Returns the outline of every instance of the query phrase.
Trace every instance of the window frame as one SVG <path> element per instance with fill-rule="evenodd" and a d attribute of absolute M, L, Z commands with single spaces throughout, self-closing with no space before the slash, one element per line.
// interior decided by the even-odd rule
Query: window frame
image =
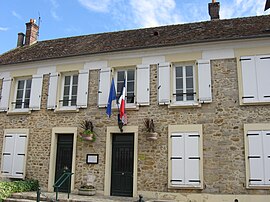
<path fill-rule="evenodd" d="M 167 182 L 169 190 L 170 189 L 203 189 L 203 183 L 204 185 L 203 178 L 203 140 L 202 125 L 200 124 L 195 124 L 193 125 L 169 125 L 168 130 L 168 184 Z M 190 184 L 176 185 L 172 185 L 171 181 L 172 175 L 172 163 L 171 159 L 172 155 L 172 140 L 171 135 L 175 133 L 184 133 L 188 134 L 197 133 L 199 136 L 198 148 L 200 160 L 199 165 L 199 178 L 200 182 L 198 186 L 195 186 Z"/>
<path fill-rule="evenodd" d="M 15 80 L 13 87 L 14 91 L 13 96 L 14 96 L 11 103 L 11 110 L 9 111 L 16 112 L 23 112 L 28 111 L 31 109 L 29 108 L 31 96 L 32 84 L 32 77 L 28 76 L 26 77 L 20 77 L 14 78 L 14 82 Z M 18 87 L 19 81 L 24 81 L 23 95 L 22 100 L 22 107 L 20 108 L 16 108 L 17 100 L 18 91 Z M 24 106 L 26 90 L 27 82 L 29 80 L 31 80 L 31 86 L 29 90 L 29 103 L 27 108 L 25 107 Z"/>
<path fill-rule="evenodd" d="M 127 87 L 127 83 L 128 81 L 126 80 L 126 99 L 125 97 L 126 103 L 126 108 L 136 108 L 137 98 L 136 94 L 137 86 L 137 75 L 136 66 L 126 66 L 128 67 L 124 67 L 114 68 L 114 72 L 113 73 L 115 79 L 115 83 L 116 95 L 117 93 L 118 76 L 118 72 L 120 71 L 124 71 L 125 73 L 126 78 L 127 78 L 127 71 L 132 70 L 134 71 L 134 92 L 133 90 L 134 96 L 134 102 L 132 103 L 127 103 L 127 92 L 128 94 Z M 113 108 L 118 108 L 117 103 L 119 98 L 117 94 L 117 100 L 116 100 Z M 119 105 L 120 107 L 120 104 Z"/>
<path fill-rule="evenodd" d="M 172 63 L 172 67 L 171 71 L 172 71 L 171 75 L 172 81 L 171 100 L 172 100 L 169 106 L 190 106 L 199 105 L 198 100 L 198 91 L 197 93 L 198 86 L 197 88 L 198 83 L 197 70 L 197 66 L 195 62 L 174 62 L 176 63 Z M 186 93 L 187 90 L 186 85 L 187 84 L 186 79 L 186 73 L 185 75 L 183 74 L 187 72 L 186 71 L 186 67 L 191 66 L 192 66 L 193 74 L 193 91 L 194 99 L 192 100 L 186 100 L 187 96 L 188 95 L 183 94 L 183 100 L 181 101 L 177 101 L 176 98 L 177 95 L 173 95 L 176 93 L 176 68 L 181 67 L 183 68 L 182 72 L 183 84 L 183 93 Z"/>
<path fill-rule="evenodd" d="M 72 110 L 72 109 L 76 110 L 77 108 L 78 90 L 79 76 L 79 72 L 73 71 L 72 72 L 62 73 L 61 72 L 60 87 L 60 94 L 59 98 L 60 98 L 58 101 L 58 105 L 60 110 Z M 64 94 L 65 80 L 66 76 L 70 76 L 71 77 L 70 81 L 69 90 L 69 95 L 68 106 L 65 106 L 63 105 L 64 101 Z M 77 78 L 77 86 L 76 101 L 75 105 L 71 105 L 72 103 L 71 99 L 70 99 L 72 96 L 72 89 L 73 85 L 71 85 L 73 78 L 76 74 Z"/>
<path fill-rule="evenodd" d="M 26 175 L 26 172 L 27 156 L 29 140 L 29 129 L 5 129 L 4 132 L 4 136 L 12 134 L 13 135 L 24 135 L 26 136 L 25 147 L 24 161 L 22 167 L 23 165 L 23 173 L 21 177 L 16 176 L 12 175 L 7 175 L 1 174 L 2 177 L 5 177 L 17 179 L 24 179 Z M 5 149 L 5 138 L 3 138 L 2 142 L 3 144 L 2 150 L 2 154 L 4 153 Z M 4 160 L 5 159 L 1 158 L 1 171 L 3 167 L 3 162 Z M 13 149 L 14 152 L 15 148 L 15 146 Z M 14 156 L 13 159 L 14 161 Z"/>
<path fill-rule="evenodd" d="M 270 131 L 270 123 L 263 124 L 259 123 L 260 124 L 244 124 L 244 134 L 245 152 L 245 158 L 246 176 L 246 188 L 249 189 L 270 189 L 270 183 L 269 185 L 265 184 L 253 184 L 253 185 L 249 183 L 250 174 L 250 170 L 249 153 L 249 142 L 247 134 L 250 132 L 254 131 L 255 132 L 261 132 Z M 268 154 L 266 154 L 263 150 L 263 157 Z M 264 168 L 265 170 L 265 166 L 264 164 Z"/>
<path fill-rule="evenodd" d="M 239 83 L 238 85 L 240 90 L 239 95 L 240 106 L 241 105 L 265 105 L 270 103 L 270 99 L 263 100 L 261 97 L 262 91 L 261 92 L 262 86 L 262 84 L 257 80 L 260 80 L 259 75 L 259 69 L 261 69 L 261 66 L 259 66 L 261 57 L 262 58 L 269 58 L 270 54 L 244 54 L 246 55 L 242 54 L 237 57 L 237 65 L 239 74 L 238 79 L 239 79 Z M 250 60 L 254 62 L 253 68 L 254 72 L 252 75 L 255 74 L 254 77 L 256 77 L 252 80 L 255 82 L 254 86 L 253 86 L 256 90 L 255 94 L 253 98 L 248 96 L 246 97 L 244 90 L 246 88 L 244 84 L 244 77 L 243 66 L 242 61 L 246 61 L 244 60 Z M 248 78 L 248 82 L 250 85 L 250 81 Z M 247 99 L 251 99 L 252 100 L 247 100 Z M 267 74 L 264 75 L 268 75 L 268 72 Z"/>

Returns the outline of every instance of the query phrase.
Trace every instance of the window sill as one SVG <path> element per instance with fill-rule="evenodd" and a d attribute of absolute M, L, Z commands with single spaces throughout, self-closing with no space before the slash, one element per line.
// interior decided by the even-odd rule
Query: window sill
<path fill-rule="evenodd" d="M 201 104 L 199 103 L 194 103 L 196 102 L 192 103 L 186 103 L 182 102 L 184 103 L 173 103 L 168 105 L 168 108 L 188 108 L 197 107 L 201 107 Z"/>
<path fill-rule="evenodd" d="M 268 102 L 260 101 L 262 102 L 258 101 L 253 101 L 255 102 L 244 102 L 246 103 L 240 102 L 240 105 L 244 106 L 248 106 L 263 105 L 269 105 L 270 104 L 269 100 Z"/>
<path fill-rule="evenodd" d="M 183 185 L 179 186 L 175 185 L 171 185 L 167 188 L 171 190 L 182 189 L 198 189 L 202 190 L 203 189 L 202 185 L 190 186 L 192 185 Z"/>
<path fill-rule="evenodd" d="M 270 189 L 270 185 L 248 185 L 250 186 L 246 187 L 248 189 Z"/>
<path fill-rule="evenodd" d="M 139 110 L 139 106 L 137 105 L 129 105 L 131 106 L 126 106 L 125 110 L 126 108 L 126 112 L 127 111 Z M 118 108 L 116 107 L 112 107 L 112 111 L 118 111 Z"/>
<path fill-rule="evenodd" d="M 31 114 L 31 113 L 30 109 L 22 109 L 18 110 L 17 108 L 17 110 L 7 111 L 7 115 L 26 115 Z"/>
<path fill-rule="evenodd" d="M 67 107 L 63 108 L 58 108 L 53 111 L 56 113 L 75 113 L 79 112 L 79 109 L 75 107 Z"/>

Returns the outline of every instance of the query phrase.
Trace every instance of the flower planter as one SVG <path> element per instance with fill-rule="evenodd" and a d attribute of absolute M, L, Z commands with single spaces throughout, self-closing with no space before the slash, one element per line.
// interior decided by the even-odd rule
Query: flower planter
<path fill-rule="evenodd" d="M 96 189 L 94 188 L 79 188 L 78 193 L 79 195 L 92 196 L 96 194 Z"/>
<path fill-rule="evenodd" d="M 91 134 L 87 134 L 81 133 L 80 136 L 81 139 L 86 141 L 90 141 L 94 142 L 95 140 L 94 134 L 93 133 Z"/>
<path fill-rule="evenodd" d="M 153 132 L 149 132 L 151 133 L 147 133 L 147 139 L 150 140 L 157 140 L 158 136 L 157 138 L 158 134 L 159 133 Z"/>

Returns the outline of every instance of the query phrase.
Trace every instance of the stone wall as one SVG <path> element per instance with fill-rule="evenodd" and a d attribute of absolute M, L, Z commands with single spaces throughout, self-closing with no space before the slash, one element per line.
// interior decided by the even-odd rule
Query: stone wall
<path fill-rule="evenodd" d="M 245 185 L 245 166 L 243 125 L 249 123 L 270 123 L 270 105 L 260 106 L 239 106 L 236 60 L 231 58 L 226 60 L 216 60 L 211 62 L 212 70 L 213 103 L 204 104 L 200 107 L 182 108 L 169 108 L 165 106 L 158 106 L 157 101 L 157 66 L 151 66 L 150 106 L 139 107 L 139 110 L 128 111 L 128 125 L 139 126 L 139 144 L 138 155 L 142 157 L 138 161 L 138 191 L 193 193 L 228 194 L 270 194 L 268 190 L 246 190 Z M 6 115 L 6 113 L 0 113 L 0 143 L 3 139 L 3 129 L 18 128 L 26 128 L 30 130 L 29 139 L 26 177 L 38 179 L 43 188 L 47 188 L 48 180 L 51 139 L 53 127 L 78 127 L 82 120 L 89 119 L 93 121 L 97 138 L 95 143 L 77 142 L 75 188 L 79 188 L 83 176 L 90 171 L 96 175 L 96 185 L 98 190 L 104 190 L 106 135 L 106 126 L 117 126 L 117 113 L 113 112 L 111 119 L 107 117 L 104 108 L 100 110 L 97 106 L 98 82 L 98 71 L 93 69 L 90 73 L 89 92 L 89 101 L 87 109 L 82 109 L 77 113 L 58 113 L 46 109 L 48 86 L 48 75 L 45 76 L 43 86 L 42 107 L 41 111 L 34 111 L 29 115 Z M 177 190 L 167 188 L 168 158 L 168 125 L 177 124 L 203 124 L 203 158 L 204 190 L 183 189 Z M 146 141 L 143 122 L 143 118 L 154 118 L 156 130 L 159 134 L 158 141 Z M 85 164 L 86 153 L 99 153 L 99 164 Z"/>

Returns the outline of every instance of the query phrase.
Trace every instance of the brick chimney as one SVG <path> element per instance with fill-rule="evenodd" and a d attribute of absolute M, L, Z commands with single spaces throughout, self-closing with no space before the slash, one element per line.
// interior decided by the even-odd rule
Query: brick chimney
<path fill-rule="evenodd" d="M 22 47 L 24 44 L 24 40 L 25 34 L 23 33 L 18 33 L 17 47 Z"/>
<path fill-rule="evenodd" d="M 30 19 L 30 22 L 26 23 L 26 32 L 25 41 L 25 45 L 31 45 L 37 41 L 38 36 L 39 26 L 35 24 L 35 20 L 34 19 Z"/>
<path fill-rule="evenodd" d="M 221 17 L 219 15 L 220 7 L 220 3 L 215 1 L 216 0 L 212 0 L 212 1 L 213 2 L 208 4 L 208 8 L 209 14 L 211 18 L 211 20 L 217 20 Z"/>

